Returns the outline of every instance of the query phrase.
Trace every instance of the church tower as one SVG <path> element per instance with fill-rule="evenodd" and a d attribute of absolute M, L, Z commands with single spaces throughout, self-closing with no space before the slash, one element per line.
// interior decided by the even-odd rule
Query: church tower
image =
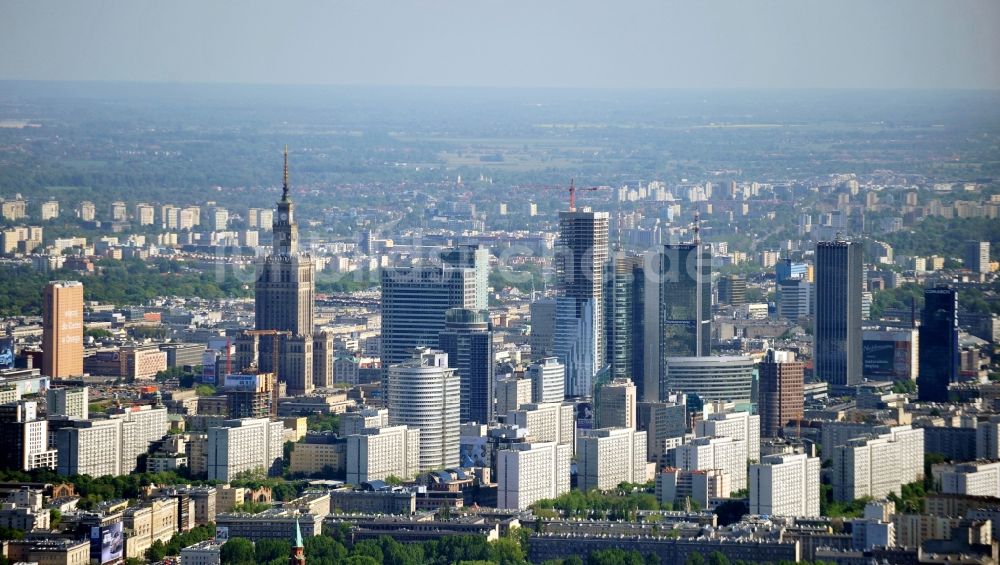
<path fill-rule="evenodd" d="M 289 560 L 289 565 L 305 565 L 306 561 L 304 553 L 304 544 L 298 519 L 296 519 L 296 534 L 293 545 L 291 549 Z"/>

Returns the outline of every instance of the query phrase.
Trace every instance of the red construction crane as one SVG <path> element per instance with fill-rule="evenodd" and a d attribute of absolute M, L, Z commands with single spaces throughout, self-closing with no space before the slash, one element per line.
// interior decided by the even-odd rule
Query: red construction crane
<path fill-rule="evenodd" d="M 605 186 L 575 187 L 575 179 L 571 179 L 571 182 L 568 188 L 559 186 L 553 186 L 545 187 L 543 188 L 550 189 L 568 190 L 569 196 L 569 211 L 576 211 L 575 199 L 577 191 L 592 191 L 609 189 L 612 187 Z"/>

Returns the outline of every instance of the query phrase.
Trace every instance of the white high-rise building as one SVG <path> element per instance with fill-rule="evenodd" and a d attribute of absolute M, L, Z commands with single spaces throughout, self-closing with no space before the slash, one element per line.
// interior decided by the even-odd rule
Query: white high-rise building
<path fill-rule="evenodd" d="M 745 455 L 746 449 L 744 442 L 730 437 L 700 437 L 674 449 L 675 466 L 685 470 L 706 470 L 717 469 L 729 474 L 731 490 L 740 490 L 747 487 L 747 468 Z"/>
<path fill-rule="evenodd" d="M 89 419 L 89 391 L 88 387 L 80 387 L 78 388 L 51 388 L 46 391 L 46 411 L 47 415 L 60 415 L 80 419 Z"/>
<path fill-rule="evenodd" d="M 570 471 L 571 447 L 550 442 L 514 443 L 507 449 L 497 452 L 497 478 L 498 490 L 497 507 L 504 509 L 525 509 L 539 500 L 553 498 L 570 491 Z"/>
<path fill-rule="evenodd" d="M 565 367 L 554 357 L 547 357 L 528 366 L 528 377 L 532 384 L 532 402 L 539 403 L 562 402 L 565 398 Z"/>
<path fill-rule="evenodd" d="M 706 420 L 699 421 L 696 426 L 696 437 L 731 437 L 735 439 L 744 441 L 747 449 L 746 459 L 752 462 L 760 461 L 760 416 L 751 414 L 747 412 L 712 413 Z"/>
<path fill-rule="evenodd" d="M 57 472 L 65 476 L 83 474 L 98 477 L 107 475 L 116 476 L 121 474 L 122 419 L 109 419 L 107 420 L 75 420 L 70 426 L 61 428 L 56 433 L 56 449 L 58 453 Z"/>
<path fill-rule="evenodd" d="M 416 348 L 412 360 L 389 367 L 388 400 L 390 424 L 394 426 L 403 425 L 420 430 L 420 471 L 454 467 L 459 464 L 460 442 L 460 382 L 454 368 L 448 368 L 447 354 L 427 348 Z"/>
<path fill-rule="evenodd" d="M 528 379 L 511 377 L 498 380 L 496 388 L 496 414 L 505 416 L 508 412 L 520 409 L 522 405 L 528 404 L 532 402 L 532 381 Z"/>
<path fill-rule="evenodd" d="M 209 427 L 207 437 L 207 467 L 208 479 L 226 482 L 233 480 L 238 474 L 249 471 L 260 471 L 270 476 L 276 475 L 281 473 L 284 439 L 284 427 L 281 421 L 273 422 L 266 418 L 225 420 L 220 427 Z"/>
<path fill-rule="evenodd" d="M 419 454 L 420 430 L 401 426 L 389 426 L 378 428 L 369 428 L 347 437 L 346 472 L 346 483 L 355 485 L 374 480 L 384 480 L 391 475 L 404 480 L 410 479 L 419 472 L 420 459 Z"/>
<path fill-rule="evenodd" d="M 38 468 L 55 469 L 57 456 L 55 449 L 49 449 L 48 421 L 38 418 L 37 402 L 30 400 L 17 400 L 0 405 L 0 463 L 4 468 L 28 471 Z"/>
<path fill-rule="evenodd" d="M 978 461 L 976 462 L 965 462 L 952 465 L 935 465 L 933 471 L 936 480 L 940 485 L 941 493 L 977 496 L 1000 497 L 1000 462 L 992 462 Z"/>
<path fill-rule="evenodd" d="M 900 493 L 902 485 L 922 479 L 924 460 L 924 429 L 912 429 L 909 425 L 890 428 L 890 432 L 876 437 L 867 436 L 853 439 L 833 449 L 833 468 L 832 481 L 834 501 L 850 501 L 867 496 L 879 498 L 887 496 L 891 492 Z"/>
<path fill-rule="evenodd" d="M 155 408 L 148 406 L 135 406 L 110 415 L 112 419 L 118 419 L 122 421 L 121 443 L 121 474 L 128 474 L 138 471 L 145 471 L 138 468 L 138 461 L 141 455 L 148 453 L 151 443 L 161 439 L 167 434 L 169 429 L 168 412 L 165 407 Z"/>
<path fill-rule="evenodd" d="M 760 463 L 755 463 L 750 466 L 749 482 L 750 514 L 765 515 L 805 517 L 815 517 L 820 515 L 820 472 L 821 462 L 819 458 L 809 457 L 804 454 L 786 454 L 765 456 Z"/>
<path fill-rule="evenodd" d="M 637 432 L 630 428 L 605 428 L 592 430 L 582 430 L 577 440 L 577 454 L 578 485 L 581 490 L 587 491 L 593 489 L 607 490 L 615 487 L 622 482 L 639 483 L 646 483 L 646 432 Z"/>
<path fill-rule="evenodd" d="M 573 447 L 575 442 L 575 408 L 573 403 L 537 403 L 525 404 L 518 410 L 509 412 L 506 423 L 515 425 L 528 430 L 529 437 L 536 442 L 552 442 Z"/>

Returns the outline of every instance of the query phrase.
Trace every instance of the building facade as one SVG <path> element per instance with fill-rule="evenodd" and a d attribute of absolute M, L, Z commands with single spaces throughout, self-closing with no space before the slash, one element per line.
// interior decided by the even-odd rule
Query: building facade
<path fill-rule="evenodd" d="M 776 516 L 815 517 L 820 516 L 820 471 L 821 463 L 818 458 L 808 457 L 804 454 L 765 456 L 759 463 L 751 464 L 749 474 L 750 514 Z"/>
<path fill-rule="evenodd" d="M 84 295 L 82 283 L 75 281 L 52 281 L 45 287 L 43 295 L 43 332 L 42 345 L 43 351 L 42 374 L 56 379 L 83 375 L 83 303 Z"/>
<path fill-rule="evenodd" d="M 495 370 L 493 332 L 488 310 L 449 309 L 445 314 L 445 328 L 439 335 L 440 349 L 448 355 L 449 366 L 455 369 L 460 381 L 460 419 L 462 423 L 468 422 L 489 423 L 495 419 Z"/>
<path fill-rule="evenodd" d="M 410 361 L 389 367 L 388 404 L 390 424 L 394 426 L 406 426 L 420 431 L 420 470 L 424 471 L 458 466 L 459 462 L 460 428 L 460 381 L 454 370 L 448 366 L 447 354 L 426 348 L 416 348 Z"/>
<path fill-rule="evenodd" d="M 952 288 L 938 287 L 924 291 L 925 300 L 919 331 L 919 362 L 917 383 L 919 400 L 929 402 L 948 402 L 948 386 L 957 380 L 959 372 L 958 319 L 958 292 Z"/>
<path fill-rule="evenodd" d="M 783 427 L 790 421 L 803 419 L 804 413 L 804 364 L 796 361 L 793 353 L 770 350 L 763 361 L 758 365 L 759 387 L 758 404 L 761 423 L 761 436 L 771 438 L 782 436 Z"/>
<path fill-rule="evenodd" d="M 832 385 L 851 386 L 861 383 L 862 371 L 862 328 L 863 254 L 861 241 L 838 240 L 819 242 L 816 249 L 814 354 L 815 374 Z"/>

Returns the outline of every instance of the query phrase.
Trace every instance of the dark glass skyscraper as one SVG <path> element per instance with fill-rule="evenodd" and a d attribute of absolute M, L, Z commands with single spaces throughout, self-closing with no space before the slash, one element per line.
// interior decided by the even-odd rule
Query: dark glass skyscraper
<path fill-rule="evenodd" d="M 956 380 L 959 370 L 958 322 L 957 314 L 958 306 L 957 293 L 954 289 L 942 287 L 924 290 L 925 302 L 919 330 L 919 356 L 918 395 L 919 401 L 944 402 L 948 401 L 948 385 Z"/>
<path fill-rule="evenodd" d="M 712 301 L 711 274 L 711 247 L 705 243 L 669 244 L 645 258 L 644 306 L 644 353 L 643 386 L 639 397 L 645 401 L 659 401 L 668 391 L 662 385 L 667 382 L 667 357 L 702 357 L 711 355 L 711 305 Z"/>
<path fill-rule="evenodd" d="M 490 423 L 494 417 L 494 405 L 495 393 L 493 333 L 488 310 L 475 310 L 456 308 L 447 310 L 445 317 L 445 328 L 439 335 L 439 344 L 441 351 L 448 353 L 448 366 L 455 368 L 460 380 L 460 423 L 475 422 L 482 424 Z"/>
<path fill-rule="evenodd" d="M 697 357 L 710 355 L 711 336 L 711 247 L 706 244 L 665 244 L 659 263 L 659 290 L 660 350 L 665 357 Z"/>
<path fill-rule="evenodd" d="M 643 380 L 643 352 L 644 292 L 645 280 L 642 257 L 631 257 L 617 254 L 608 267 L 605 283 L 606 360 L 610 366 L 612 379 L 630 378 L 634 383 L 641 396 L 644 389 Z"/>
<path fill-rule="evenodd" d="M 863 254 L 861 242 L 838 239 L 833 241 L 819 242 L 816 249 L 814 354 L 815 376 L 833 385 L 852 386 L 860 382 L 862 374 L 862 316 Z"/>

